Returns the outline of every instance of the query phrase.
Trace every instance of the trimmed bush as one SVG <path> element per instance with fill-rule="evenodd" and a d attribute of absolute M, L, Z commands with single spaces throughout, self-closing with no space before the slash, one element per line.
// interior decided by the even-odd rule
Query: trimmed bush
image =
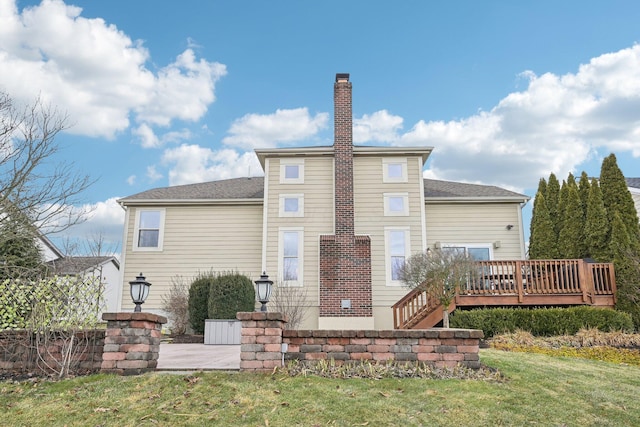
<path fill-rule="evenodd" d="M 457 310 L 451 315 L 451 328 L 467 328 L 483 330 L 486 338 L 496 335 L 521 330 L 527 331 L 536 336 L 572 335 L 584 328 L 596 328 L 604 332 L 621 331 L 633 331 L 633 323 L 630 314 L 609 309 L 588 307 L 530 309 L 516 308 L 501 308 L 468 310 L 470 311 Z"/>
<path fill-rule="evenodd" d="M 236 319 L 237 312 L 249 312 L 255 310 L 255 292 L 253 282 L 246 276 L 236 273 L 224 273 L 215 277 L 211 283 L 208 299 L 208 311 L 209 319 Z"/>
<path fill-rule="evenodd" d="M 189 314 L 189 323 L 196 334 L 204 334 L 205 321 L 208 317 L 208 301 L 211 284 L 215 278 L 214 273 L 207 273 L 201 274 L 191 283 L 189 290 L 189 300 L 188 304 Z"/>

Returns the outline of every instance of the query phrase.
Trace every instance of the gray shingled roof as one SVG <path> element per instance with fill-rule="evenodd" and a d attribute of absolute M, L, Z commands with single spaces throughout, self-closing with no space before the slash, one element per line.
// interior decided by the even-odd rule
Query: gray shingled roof
<path fill-rule="evenodd" d="M 233 199 L 262 199 L 264 192 L 264 177 L 252 177 L 250 178 L 238 178 L 200 183 L 151 189 L 122 199 L 120 200 L 125 202 L 140 200 L 210 200 Z"/>
<path fill-rule="evenodd" d="M 625 178 L 627 183 L 628 187 L 631 187 L 640 189 L 640 178 Z"/>
<path fill-rule="evenodd" d="M 119 267 L 118 261 L 113 256 L 75 256 L 73 257 L 65 257 L 61 259 L 49 262 L 55 274 L 66 275 L 74 275 L 98 266 L 109 260 L 113 259 Z"/>
<path fill-rule="evenodd" d="M 425 197 L 430 198 L 476 198 L 480 197 L 495 198 L 524 198 L 528 199 L 530 197 L 495 186 L 472 184 L 428 179 L 424 179 L 424 187 Z"/>
<path fill-rule="evenodd" d="M 264 177 L 253 177 L 251 178 L 239 178 L 170 187 L 156 188 L 121 199 L 124 203 L 140 201 L 183 200 L 214 200 L 237 199 L 263 199 Z M 529 199 L 527 196 L 498 187 L 491 186 L 425 179 L 424 183 L 425 197 L 430 198 L 508 198 Z"/>

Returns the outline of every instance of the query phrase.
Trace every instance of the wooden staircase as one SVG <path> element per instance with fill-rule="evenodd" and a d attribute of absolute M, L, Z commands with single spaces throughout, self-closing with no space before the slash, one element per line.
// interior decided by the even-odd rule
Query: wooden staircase
<path fill-rule="evenodd" d="M 616 287 L 613 263 L 592 263 L 581 260 L 527 260 L 505 261 L 484 261 L 478 262 L 477 274 L 471 276 L 468 282 L 458 293 L 449 307 L 449 313 L 459 307 L 522 306 L 563 306 L 588 305 L 614 308 Z M 394 329 L 424 329 L 436 326 L 443 318 L 443 309 L 439 301 L 422 288 L 418 287 L 412 290 L 393 306 Z"/>

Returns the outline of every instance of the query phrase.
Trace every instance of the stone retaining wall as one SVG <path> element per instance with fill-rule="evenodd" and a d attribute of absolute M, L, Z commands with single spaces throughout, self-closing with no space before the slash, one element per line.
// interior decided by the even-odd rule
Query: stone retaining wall
<path fill-rule="evenodd" d="M 159 353 L 159 348 L 162 335 L 161 330 L 163 324 L 168 321 L 165 317 L 149 313 L 103 313 L 103 320 L 107 320 L 107 329 L 104 342 L 104 349 L 102 357 L 101 372 L 114 373 L 121 375 L 133 375 L 155 370 Z"/>
<path fill-rule="evenodd" d="M 60 365 L 64 359 L 61 351 L 68 346 L 71 335 L 58 335 L 51 333 L 46 341 L 42 339 L 38 340 L 36 336 L 24 330 L 12 330 L 0 332 L 0 371 L 15 372 L 34 372 L 42 370 L 46 374 L 55 374 L 54 369 L 61 369 Z M 75 343 L 72 353 L 72 360 L 69 366 L 71 374 L 82 374 L 98 372 L 101 366 L 105 332 L 104 330 L 90 330 L 77 332 L 73 338 Z"/>
<path fill-rule="evenodd" d="M 240 369 L 247 371 L 267 371 L 282 365 L 283 360 L 298 360 L 311 361 L 325 359 L 332 359 L 338 363 L 367 360 L 378 361 L 424 362 L 436 367 L 452 367 L 460 365 L 472 368 L 479 368 L 479 342 L 483 335 L 482 330 L 452 329 L 403 330 L 285 330 L 286 318 L 282 313 L 247 312 L 249 313 L 238 313 L 237 318 L 242 321 L 241 356 Z M 283 343 L 288 348 L 282 352 Z"/>

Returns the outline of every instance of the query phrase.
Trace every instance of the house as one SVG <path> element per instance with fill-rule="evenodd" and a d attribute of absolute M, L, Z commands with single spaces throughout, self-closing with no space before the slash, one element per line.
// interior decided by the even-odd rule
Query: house
<path fill-rule="evenodd" d="M 401 147 L 353 146 L 351 85 L 348 74 L 337 74 L 334 86 L 334 115 L 335 137 L 333 146 L 321 146 L 254 150 L 264 170 L 264 178 L 241 178 L 153 189 L 118 200 L 126 212 L 123 245 L 123 284 L 142 272 L 152 284 L 150 296 L 143 307 L 145 311 L 161 313 L 161 301 L 176 276 L 191 277 L 200 271 L 237 270 L 256 280 L 264 270 L 279 286 L 304 287 L 310 302 L 303 329 L 391 329 L 393 325 L 392 305 L 408 293 L 398 279 L 398 266 L 413 253 L 436 247 L 462 247 L 478 259 L 524 259 L 525 245 L 522 222 L 522 208 L 530 197 L 497 187 L 423 179 L 423 168 L 432 151 L 432 147 Z M 134 309 L 127 290 L 122 288 L 122 310 Z"/>
<path fill-rule="evenodd" d="M 639 218 L 640 216 L 640 178 L 625 178 L 629 192 L 630 192 L 634 202 Z"/>
<path fill-rule="evenodd" d="M 116 257 L 110 256 L 67 256 L 48 261 L 51 272 L 59 276 L 90 277 L 98 277 L 103 287 L 103 293 L 104 303 L 102 312 L 117 312 L 120 299 L 121 289 L 121 284 L 120 264 Z"/>

